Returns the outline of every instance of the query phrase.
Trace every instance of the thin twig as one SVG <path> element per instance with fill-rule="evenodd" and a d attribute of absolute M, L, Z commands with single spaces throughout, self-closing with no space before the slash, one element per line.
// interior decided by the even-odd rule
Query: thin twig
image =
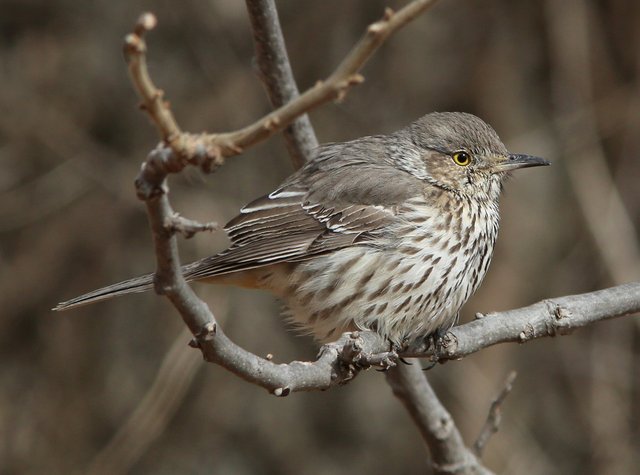
<path fill-rule="evenodd" d="M 265 86 L 271 103 L 275 109 L 294 100 L 300 95 L 293 73 L 288 56 L 274 0 L 245 0 L 251 23 L 256 53 L 256 60 L 261 80 Z M 283 130 L 283 134 L 287 148 L 295 169 L 300 168 L 311 156 L 318 143 L 314 130 L 306 113 L 296 119 Z"/>
<path fill-rule="evenodd" d="M 507 377 L 499 394 L 492 402 L 489 411 L 487 419 L 480 432 L 478 437 L 473 445 L 473 450 L 477 457 L 481 458 L 484 450 L 491 436 L 497 432 L 501 421 L 502 413 L 501 409 L 504 401 L 511 391 L 517 375 L 517 371 L 511 371 Z"/>
<path fill-rule="evenodd" d="M 156 17 L 151 13 L 144 13 L 139 18 L 134 27 L 134 31 L 125 37 L 124 52 L 133 84 L 142 100 L 141 108 L 147 112 L 156 125 L 159 133 L 166 142 L 170 143 L 182 133 L 168 105 L 163 98 L 164 92 L 155 86 L 148 72 L 146 61 L 146 54 L 147 48 L 144 39 L 145 34 L 155 28 L 157 21 Z"/>
<path fill-rule="evenodd" d="M 203 223 L 180 216 L 177 212 L 166 220 L 165 221 L 165 226 L 168 231 L 173 232 L 178 232 L 188 239 L 192 237 L 198 232 L 211 231 L 209 232 L 216 231 L 219 227 L 216 222 L 211 222 Z"/>
<path fill-rule="evenodd" d="M 380 45 L 390 36 L 437 2 L 437 0 L 415 0 L 397 12 L 387 9 L 382 19 L 370 25 L 361 39 L 352 49 L 335 71 L 324 81 L 319 82 L 296 99 L 264 117 L 258 121 L 238 131 L 219 135 L 218 140 L 225 144 L 234 144 L 238 149 L 243 149 L 260 141 L 280 130 L 293 119 L 306 112 L 330 100 L 342 100 L 350 87 L 361 83 L 365 78 L 358 73 Z M 223 155 L 227 156 L 227 151 L 223 147 Z"/>

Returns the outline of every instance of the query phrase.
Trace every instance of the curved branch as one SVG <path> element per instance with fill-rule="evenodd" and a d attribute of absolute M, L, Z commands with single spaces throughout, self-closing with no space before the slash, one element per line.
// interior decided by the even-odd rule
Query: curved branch
<path fill-rule="evenodd" d="M 573 330 L 604 320 L 640 312 L 640 283 L 633 283 L 589 293 L 546 300 L 527 307 L 487 315 L 480 319 L 451 329 L 443 338 L 443 347 L 437 356 L 439 361 L 457 360 L 495 344 L 509 342 L 524 343 L 538 338 L 570 334 Z M 273 391 L 284 387 L 286 394 L 297 391 L 323 390 L 335 385 L 344 383 L 355 377 L 360 370 L 372 366 L 393 367 L 396 355 L 388 350 L 388 345 L 374 332 L 345 333 L 339 341 L 322 347 L 319 358 L 314 362 L 295 362 L 277 365 L 249 353 L 234 361 L 234 353 L 238 348 L 219 332 L 209 333 L 208 339 L 198 338 L 208 361 L 215 361 L 247 380 Z M 405 357 L 434 358 L 433 353 L 425 342 L 419 340 L 397 355 Z M 219 340 L 215 345 L 209 345 L 215 339 Z"/>
<path fill-rule="evenodd" d="M 385 368 L 392 366 L 397 355 L 387 350 L 386 345 L 374 334 L 370 334 L 382 345 L 374 354 L 364 351 L 358 334 L 346 335 L 337 343 L 323 347 L 319 358 L 315 363 L 295 362 L 285 365 L 278 365 L 244 350 L 229 340 L 218 326 L 214 316 L 205 303 L 200 300 L 186 283 L 181 273 L 176 236 L 176 214 L 172 209 L 168 199 L 167 175 L 180 172 L 187 165 L 197 166 L 207 173 L 223 163 L 223 157 L 240 153 L 243 147 L 254 144 L 286 126 L 289 122 L 308 110 L 333 98 L 342 97 L 349 86 L 361 81 L 362 77 L 356 74 L 380 44 L 390 35 L 437 1 L 435 0 L 416 0 L 395 14 L 388 9 L 383 19 L 369 27 L 364 37 L 325 83 L 319 83 L 301 96 L 248 127 L 239 131 L 226 134 L 189 134 L 181 131 L 167 104 L 149 76 L 145 60 L 146 48 L 143 36 L 157 25 L 155 17 L 148 12 L 140 17 L 132 33 L 126 36 L 124 50 L 132 81 L 143 102 L 142 106 L 152 118 L 164 141 L 151 152 L 143 165 L 135 183 L 138 197 L 146 203 L 156 253 L 155 291 L 170 299 L 195 337 L 194 345 L 200 347 L 206 359 L 218 363 L 246 380 L 260 385 L 281 396 L 300 390 L 324 389 L 353 378 L 359 370 L 374 365 Z M 206 229 L 207 225 L 188 223 L 188 232 Z"/>
<path fill-rule="evenodd" d="M 195 336 L 194 345 L 201 349 L 206 360 L 217 363 L 248 381 L 261 386 L 282 397 L 296 391 L 323 390 L 350 380 L 362 369 L 375 365 L 387 368 L 394 366 L 396 354 L 388 351 L 387 344 L 374 332 L 346 334 L 336 342 L 322 347 L 319 358 L 314 362 L 294 362 L 287 364 L 277 364 L 246 351 L 230 341 L 218 326 L 208 306 L 195 295 L 182 276 L 177 251 L 176 237 L 165 224 L 173 212 L 167 199 L 166 174 L 168 153 L 163 147 L 151 153 L 143 166 L 136 182 L 139 196 L 145 200 L 153 232 L 157 258 L 156 292 L 167 295 Z M 438 355 L 438 360 L 459 359 L 489 346 L 505 342 L 526 342 L 540 337 L 570 334 L 574 330 L 598 321 L 630 314 L 640 311 L 640 283 L 632 283 L 594 292 L 543 301 L 524 308 L 486 315 L 475 321 L 453 328 L 443 338 L 442 348 Z M 402 352 L 400 356 L 429 357 L 433 354 L 425 341 L 417 341 Z"/>
<path fill-rule="evenodd" d="M 295 119 L 321 104 L 334 100 L 342 100 L 350 87 L 362 82 L 364 78 L 359 71 L 383 42 L 390 36 L 437 2 L 437 0 L 415 0 L 397 12 L 387 9 L 382 19 L 370 25 L 361 39 L 332 74 L 325 81 L 321 81 L 296 98 L 248 126 L 237 131 L 215 134 L 194 134 L 182 132 L 163 97 L 163 92 L 154 85 L 148 73 L 145 57 L 146 51 L 144 35 L 156 26 L 156 18 L 150 13 L 145 13 L 139 19 L 132 33 L 125 37 L 124 51 L 132 81 L 142 101 L 142 107 L 149 113 L 164 142 L 176 156 L 171 163 L 171 173 L 179 172 L 188 164 L 200 167 L 207 174 L 222 164 L 225 158 L 239 154 L 246 148 L 257 143 L 282 130 Z"/>

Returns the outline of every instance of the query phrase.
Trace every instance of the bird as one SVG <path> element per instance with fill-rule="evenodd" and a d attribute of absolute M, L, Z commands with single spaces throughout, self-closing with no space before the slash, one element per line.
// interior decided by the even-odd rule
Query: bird
<path fill-rule="evenodd" d="M 414 339 L 441 334 L 456 324 L 460 309 L 481 284 L 491 261 L 500 223 L 499 200 L 505 181 L 515 169 L 548 165 L 548 161 L 537 156 L 510 153 L 493 128 L 475 115 L 462 112 L 433 112 L 388 135 L 367 136 L 340 143 L 330 143 L 319 146 L 310 160 L 272 192 L 247 204 L 224 228 L 231 244 L 221 252 L 181 267 L 185 280 L 268 290 L 285 302 L 287 317 L 302 331 L 325 343 L 336 339 L 346 331 L 371 330 L 398 346 Z M 128 293 L 152 290 L 154 274 L 148 274 L 90 292 L 57 305 L 54 310 L 64 310 Z"/>

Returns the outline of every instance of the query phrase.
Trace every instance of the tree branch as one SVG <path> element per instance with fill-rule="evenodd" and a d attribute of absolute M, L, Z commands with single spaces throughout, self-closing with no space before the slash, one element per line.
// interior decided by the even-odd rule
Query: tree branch
<path fill-rule="evenodd" d="M 452 328 L 444 337 L 443 348 L 440 359 L 459 359 L 498 343 L 513 342 L 523 343 L 543 337 L 567 335 L 575 330 L 599 321 L 615 318 L 640 312 L 640 283 L 636 282 L 588 293 L 543 300 L 535 304 L 518 309 L 489 314 L 467 324 Z M 424 347 L 420 352 L 424 353 Z"/>
<path fill-rule="evenodd" d="M 251 23 L 256 53 L 256 59 L 260 78 L 265 86 L 271 103 L 275 109 L 294 100 L 300 95 L 289 60 L 274 0 L 245 0 Z M 314 130 L 306 113 L 296 119 L 283 130 L 283 134 L 287 148 L 295 169 L 300 168 L 311 156 L 318 143 Z"/>
<path fill-rule="evenodd" d="M 437 475 L 456 474 L 466 475 L 489 474 L 493 473 L 484 467 L 477 458 L 466 446 L 450 414 L 439 401 L 418 364 L 411 365 L 401 365 L 388 371 L 386 375 L 394 394 L 404 405 L 419 429 L 431 453 L 433 473 Z"/>
<path fill-rule="evenodd" d="M 457 360 L 495 344 L 509 342 L 524 343 L 538 338 L 570 334 L 574 330 L 599 321 L 640 312 L 640 283 L 633 283 L 589 293 L 546 300 L 524 308 L 489 314 L 481 319 L 452 328 L 443 338 L 443 350 L 438 356 L 438 361 Z M 322 347 L 319 359 L 314 362 L 295 362 L 265 367 L 263 362 L 258 362 L 253 370 L 243 364 L 242 370 L 247 372 L 240 374 L 229 366 L 230 358 L 223 365 L 242 377 L 271 390 L 280 387 L 288 388 L 287 393 L 295 391 L 324 390 L 331 386 L 344 383 L 356 376 L 359 370 L 375 365 L 380 359 L 377 355 L 382 354 L 388 349 L 387 344 L 375 332 L 359 332 L 352 334 L 347 333 L 336 342 Z M 415 342 L 398 355 L 402 357 L 433 357 L 432 351 L 425 342 Z M 383 366 L 392 367 L 395 354 L 386 352 L 387 360 Z"/>
<path fill-rule="evenodd" d="M 350 87 L 362 82 L 364 78 L 358 72 L 387 38 L 434 4 L 438 0 L 415 0 L 397 12 L 387 9 L 382 19 L 370 25 L 361 39 L 332 74 L 325 81 L 321 81 L 298 97 L 246 127 L 237 131 L 215 134 L 192 134 L 181 131 L 163 96 L 163 92 L 154 85 L 148 73 L 145 57 L 146 51 L 145 34 L 156 26 L 156 18 L 150 13 L 145 13 L 139 19 L 132 33 L 125 37 L 124 53 L 128 64 L 131 79 L 142 101 L 142 107 L 148 113 L 158 129 L 163 141 L 175 156 L 173 160 L 167 161 L 168 171 L 176 174 L 188 164 L 199 167 L 207 174 L 222 164 L 225 157 L 230 157 L 282 130 L 295 119 L 312 109 L 331 100 L 342 100 Z"/>

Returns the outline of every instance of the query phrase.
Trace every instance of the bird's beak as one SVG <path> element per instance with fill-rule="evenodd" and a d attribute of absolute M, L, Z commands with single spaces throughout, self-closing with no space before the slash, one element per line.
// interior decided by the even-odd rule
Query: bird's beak
<path fill-rule="evenodd" d="M 540 157 L 523 154 L 510 154 L 499 160 L 492 166 L 492 172 L 506 172 L 521 168 L 550 165 L 550 162 Z"/>

